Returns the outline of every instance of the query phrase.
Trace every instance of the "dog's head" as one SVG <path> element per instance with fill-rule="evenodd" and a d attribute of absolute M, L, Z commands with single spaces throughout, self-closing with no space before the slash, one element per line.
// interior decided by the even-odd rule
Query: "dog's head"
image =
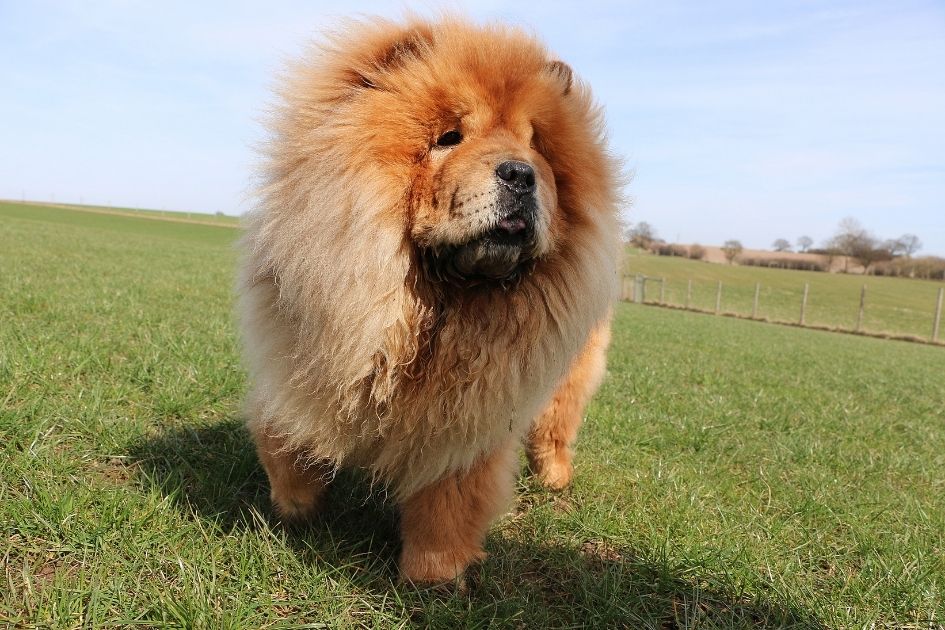
<path fill-rule="evenodd" d="M 378 21 L 355 41 L 336 38 L 328 87 L 321 86 L 321 102 L 334 109 L 320 114 L 331 117 L 337 142 L 347 148 L 325 158 L 351 161 L 346 185 L 370 187 L 391 218 L 403 225 L 405 240 L 416 250 L 429 279 L 459 283 L 504 283 L 528 271 L 535 263 L 553 255 L 570 230 L 579 228 L 593 208 L 607 206 L 612 185 L 609 159 L 604 154 L 599 113 L 583 83 L 574 79 L 571 68 L 548 53 L 533 37 L 506 26 L 477 27 L 454 19 L 434 23 L 418 22 L 404 26 Z"/>

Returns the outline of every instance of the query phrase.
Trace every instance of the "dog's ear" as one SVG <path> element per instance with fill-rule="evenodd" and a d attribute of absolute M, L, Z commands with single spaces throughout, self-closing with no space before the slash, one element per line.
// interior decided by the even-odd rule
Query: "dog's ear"
<path fill-rule="evenodd" d="M 353 80 L 362 87 L 377 88 L 380 75 L 407 62 L 412 59 L 422 58 L 429 50 L 432 45 L 433 37 L 432 31 L 425 24 L 408 30 L 395 33 L 391 36 L 378 38 L 366 51 L 359 66 L 353 69 L 354 73 Z"/>
<path fill-rule="evenodd" d="M 558 81 L 562 87 L 562 94 L 567 95 L 571 90 L 573 79 L 573 72 L 571 67 L 563 61 L 555 60 L 547 63 L 544 69 L 544 73 L 552 77 Z"/>

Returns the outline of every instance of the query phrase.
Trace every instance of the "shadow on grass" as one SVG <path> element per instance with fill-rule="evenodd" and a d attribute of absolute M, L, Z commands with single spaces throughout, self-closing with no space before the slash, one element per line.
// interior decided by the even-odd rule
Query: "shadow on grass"
<path fill-rule="evenodd" d="M 304 558 L 336 567 L 354 585 L 387 601 L 398 601 L 397 610 L 411 621 L 426 627 L 455 627 L 459 618 L 464 626 L 579 627 L 686 628 L 703 625 L 729 627 L 821 627 L 812 613 L 734 592 L 734 588 L 707 586 L 719 580 L 699 575 L 698 569 L 674 572 L 666 563 L 657 563 L 632 549 L 612 547 L 604 541 L 588 541 L 578 545 L 519 540 L 502 532 L 488 537 L 489 560 L 469 571 L 464 592 L 423 591 L 396 585 L 397 519 L 395 511 L 356 474 L 341 473 L 331 486 L 326 509 L 319 520 L 309 526 L 284 529 L 287 543 Z M 275 522 L 268 500 L 268 486 L 250 439 L 240 420 L 230 419 L 203 427 L 177 427 L 135 443 L 130 453 L 145 486 L 171 498 L 188 515 L 216 524 L 222 531 L 262 529 Z M 395 588 L 397 597 L 386 597 Z"/>

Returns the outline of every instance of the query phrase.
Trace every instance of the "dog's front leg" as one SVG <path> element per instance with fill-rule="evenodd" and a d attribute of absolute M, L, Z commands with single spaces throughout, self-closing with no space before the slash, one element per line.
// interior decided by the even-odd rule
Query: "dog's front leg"
<path fill-rule="evenodd" d="M 451 474 L 419 491 L 401 504 L 401 531 L 403 544 L 400 560 L 400 574 L 405 580 L 420 584 L 443 583 L 459 578 L 469 565 L 484 558 L 483 544 L 489 525 L 508 505 L 514 486 L 514 474 L 516 458 L 515 442 L 510 442 L 477 462 L 467 471 Z"/>

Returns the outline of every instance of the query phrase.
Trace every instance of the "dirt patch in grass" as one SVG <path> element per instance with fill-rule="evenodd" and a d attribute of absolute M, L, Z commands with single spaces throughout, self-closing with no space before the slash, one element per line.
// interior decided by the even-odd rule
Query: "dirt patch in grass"
<path fill-rule="evenodd" d="M 621 562 L 625 559 L 623 556 L 616 548 L 605 541 L 601 540 L 589 540 L 581 545 L 581 552 L 582 556 L 593 564 L 602 565 Z"/>
<path fill-rule="evenodd" d="M 128 457 L 122 456 L 112 456 L 102 460 L 98 460 L 93 463 L 92 468 L 97 477 L 111 484 L 118 485 L 125 485 L 132 479 L 135 473 L 136 466 L 135 462 L 130 461 Z"/>
<path fill-rule="evenodd" d="M 24 551 L 19 556 L 6 559 L 4 570 L 6 583 L 10 588 L 12 594 L 33 599 L 36 595 L 51 587 L 59 575 L 66 577 L 73 575 L 78 571 L 80 564 L 69 555 L 35 548 Z M 20 535 L 14 534 L 10 539 L 13 547 L 21 546 L 25 544 Z"/>

